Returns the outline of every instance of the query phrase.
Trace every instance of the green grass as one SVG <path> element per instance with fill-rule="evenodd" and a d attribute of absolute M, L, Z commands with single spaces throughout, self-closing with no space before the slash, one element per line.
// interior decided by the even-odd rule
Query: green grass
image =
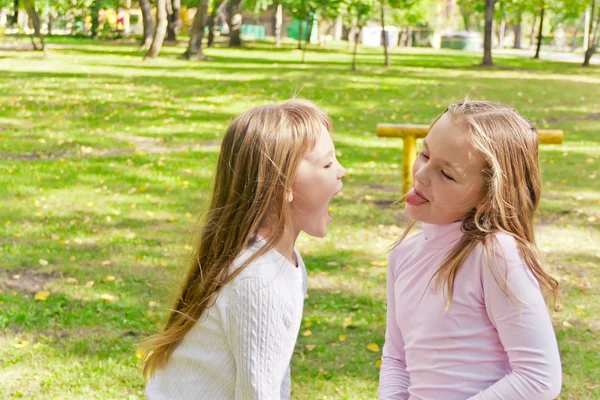
<path fill-rule="evenodd" d="M 506 56 L 495 58 L 495 68 L 479 68 L 480 55 L 414 49 L 392 53 L 392 68 L 383 68 L 380 50 L 364 51 L 359 55 L 359 72 L 350 72 L 351 55 L 343 47 L 309 50 L 305 66 L 299 63 L 302 54 L 290 44 L 279 51 L 262 42 L 241 50 L 209 49 L 210 62 L 190 63 L 177 59 L 183 48 L 165 48 L 159 60 L 144 64 L 136 47 L 98 42 L 53 39 L 62 47 L 51 49 L 48 60 L 33 52 L 0 52 L 0 258 L 0 395 L 4 397 L 90 399 L 143 398 L 143 384 L 136 350 L 138 342 L 161 325 L 182 270 L 180 263 L 189 239 L 189 229 L 202 211 L 224 130 L 234 116 L 251 107 L 299 95 L 317 102 L 333 117 L 339 160 L 350 170 L 343 193 L 332 202 L 334 221 L 325 240 L 300 237 L 299 244 L 310 273 L 310 290 L 293 365 L 293 392 L 296 399 L 375 399 L 380 353 L 367 350 L 368 343 L 384 344 L 386 248 L 408 222 L 402 208 L 389 206 L 400 197 L 401 141 L 377 139 L 374 134 L 377 122 L 428 123 L 449 104 L 466 97 L 504 102 L 514 106 L 540 126 L 566 130 L 565 144 L 541 146 L 541 160 L 544 176 L 544 192 L 538 222 L 538 243 L 547 266 L 561 281 L 561 306 L 552 316 L 559 340 L 565 377 L 562 399 L 600 399 L 599 319 L 600 259 L 600 136 L 599 69 Z M 34 301 L 34 295 L 44 289 L 51 293 L 46 301 Z"/>

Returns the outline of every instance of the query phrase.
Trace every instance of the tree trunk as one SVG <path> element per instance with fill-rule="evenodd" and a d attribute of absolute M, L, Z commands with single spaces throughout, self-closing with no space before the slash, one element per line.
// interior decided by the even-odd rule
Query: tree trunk
<path fill-rule="evenodd" d="M 305 41 L 302 56 L 302 64 L 306 63 L 305 62 L 305 55 L 307 46 L 310 41 L 313 26 L 315 17 L 315 14 L 311 12 L 310 15 L 310 21 L 308 27 L 308 36 L 306 40 Z"/>
<path fill-rule="evenodd" d="M 522 14 L 519 12 L 517 16 L 517 20 L 513 28 L 515 38 L 513 48 L 516 49 L 521 49 L 522 29 Z"/>
<path fill-rule="evenodd" d="M 41 45 L 41 49 L 44 53 L 45 56 L 47 56 L 47 51 L 45 43 L 44 38 L 41 32 L 41 20 L 33 2 L 33 0 L 24 0 L 24 6 L 30 21 L 33 26 L 34 31 L 36 36 L 40 39 Z M 32 36 L 32 43 L 34 43 L 34 47 L 36 50 L 38 49 L 34 42 Z"/>
<path fill-rule="evenodd" d="M 543 37 L 543 26 L 544 20 L 545 6 L 546 5 L 542 4 L 542 8 L 540 14 L 540 23 L 538 32 L 537 43 L 536 52 L 534 57 L 535 59 L 539 59 L 541 46 Z"/>
<path fill-rule="evenodd" d="M 191 30 L 189 44 L 187 50 L 182 56 L 189 60 L 197 60 L 206 59 L 206 57 L 202 51 L 202 41 L 204 33 L 204 27 L 208 6 L 208 0 L 199 0 L 198 9 L 194 18 Z"/>
<path fill-rule="evenodd" d="M 596 36 L 597 30 L 600 23 L 600 16 L 598 19 L 595 30 L 593 27 L 595 12 L 595 0 L 592 0 L 591 5 L 591 10 L 589 18 L 589 25 L 587 30 L 588 32 L 587 43 L 587 47 L 584 56 L 584 61 L 582 66 L 587 67 L 589 66 L 591 58 L 595 50 L 597 37 Z"/>
<path fill-rule="evenodd" d="M 299 24 L 298 39 L 298 49 L 300 50 L 302 49 L 303 31 L 303 24 L 302 20 L 299 20 Z"/>
<path fill-rule="evenodd" d="M 222 13 L 225 6 L 226 6 L 227 0 L 221 0 L 217 7 L 214 7 L 212 11 L 207 20 L 206 24 L 208 27 L 208 36 L 207 47 L 213 47 L 215 35 L 215 28 L 214 30 L 215 23 L 218 17 Z"/>
<path fill-rule="evenodd" d="M 48 36 L 52 36 L 53 35 L 52 31 L 53 19 L 53 14 L 51 11 L 48 15 Z"/>
<path fill-rule="evenodd" d="M 535 29 L 537 21 L 537 15 L 535 15 L 534 18 L 534 20 L 532 24 L 531 29 L 529 36 L 529 47 L 530 49 L 533 45 L 535 36 Z"/>
<path fill-rule="evenodd" d="M 171 13 L 169 14 L 167 32 L 167 40 L 172 41 L 176 41 L 179 30 L 181 25 L 180 22 L 180 16 L 181 0 L 166 0 L 171 2 Z"/>
<path fill-rule="evenodd" d="M 143 29 L 143 37 L 141 45 L 142 49 L 146 50 L 150 48 L 155 31 L 155 23 L 153 14 L 152 7 L 149 0 L 139 0 L 142 15 Z"/>
<path fill-rule="evenodd" d="M 494 16 L 494 12 L 495 0 L 485 0 L 485 18 L 484 49 L 483 66 L 489 66 L 493 65 L 492 54 L 492 28 Z"/>
<path fill-rule="evenodd" d="M 166 0 L 157 0 L 156 5 L 157 9 L 156 20 L 156 27 L 154 36 L 150 47 L 144 58 L 144 60 L 157 58 L 160 52 L 162 45 L 164 41 L 167 28 L 167 15 Z"/>
<path fill-rule="evenodd" d="M 385 29 L 385 10 L 384 12 L 385 7 L 384 0 L 380 0 L 381 12 L 381 25 L 382 29 L 381 34 L 381 38 L 384 49 L 385 63 L 383 64 L 387 67 L 391 66 L 390 65 L 390 61 L 388 51 L 388 46 L 387 35 Z"/>
<path fill-rule="evenodd" d="M 17 25 L 18 23 L 19 14 L 20 2 L 19 0 L 14 0 L 14 4 L 13 2 L 14 8 L 14 12 L 10 20 L 9 24 L 12 25 Z"/>
<path fill-rule="evenodd" d="M 230 37 L 229 46 L 232 47 L 241 47 L 242 43 L 241 38 L 241 31 L 242 19 L 241 10 L 242 0 L 229 0 L 227 8 L 227 16 L 229 28 L 229 33 Z"/>
<path fill-rule="evenodd" d="M 598 31 L 600 24 L 600 15 L 597 19 L 593 34 L 590 37 L 588 41 L 588 47 L 585 52 L 584 61 L 582 65 L 584 67 L 589 67 L 591 58 L 596 50 L 597 43 L 598 39 Z M 592 5 L 592 12 L 590 18 L 591 23 L 590 24 L 590 33 L 592 30 L 593 18 L 594 16 L 595 0 L 593 0 Z"/>
<path fill-rule="evenodd" d="M 504 43 L 506 26 L 506 22 L 503 18 L 500 22 L 500 24 L 498 34 L 498 47 L 499 49 L 503 49 L 504 47 Z"/>
<path fill-rule="evenodd" d="M 91 37 L 94 38 L 97 36 L 99 25 L 98 16 L 100 7 L 99 0 L 93 0 L 93 2 L 91 6 Z"/>
<path fill-rule="evenodd" d="M 275 17 L 275 27 L 274 31 L 275 35 L 275 44 L 276 48 L 280 48 L 281 44 L 281 30 L 283 18 L 283 8 L 282 4 L 278 3 L 277 2 Z"/>
<path fill-rule="evenodd" d="M 359 39 L 361 31 L 362 31 L 362 25 L 358 25 L 358 29 L 356 31 L 354 39 L 354 49 L 353 53 L 352 70 L 356 72 L 356 59 L 358 44 Z"/>

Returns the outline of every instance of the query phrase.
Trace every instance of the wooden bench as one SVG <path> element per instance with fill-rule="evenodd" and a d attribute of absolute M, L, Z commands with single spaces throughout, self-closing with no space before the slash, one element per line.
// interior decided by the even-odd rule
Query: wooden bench
<path fill-rule="evenodd" d="M 412 167 L 417 155 L 416 146 L 416 140 L 425 137 L 429 130 L 429 125 L 401 124 L 393 124 L 379 123 L 376 128 L 376 133 L 378 137 L 391 138 L 399 138 L 403 139 L 402 181 L 402 192 L 403 196 L 411 189 L 413 184 Z M 560 144 L 563 142 L 564 134 L 562 130 L 552 130 L 538 129 L 541 144 Z"/>

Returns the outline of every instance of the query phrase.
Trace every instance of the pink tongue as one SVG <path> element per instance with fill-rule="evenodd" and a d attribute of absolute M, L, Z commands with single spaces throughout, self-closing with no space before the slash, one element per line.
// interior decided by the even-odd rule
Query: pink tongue
<path fill-rule="evenodd" d="M 409 192 L 407 193 L 406 198 L 406 203 L 410 205 L 417 206 L 423 205 L 424 204 L 428 201 L 424 199 L 415 193 L 414 188 L 411 188 Z"/>

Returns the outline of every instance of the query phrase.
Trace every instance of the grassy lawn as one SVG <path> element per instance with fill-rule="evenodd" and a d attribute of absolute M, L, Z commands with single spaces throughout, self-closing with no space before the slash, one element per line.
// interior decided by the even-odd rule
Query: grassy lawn
<path fill-rule="evenodd" d="M 301 54 L 290 45 L 280 51 L 258 43 L 241 50 L 209 49 L 210 62 L 191 63 L 177 59 L 183 48 L 165 48 L 159 60 L 144 64 L 135 46 L 56 39 L 48 60 L 33 52 L 0 52 L 0 396 L 6 398 L 143 399 L 143 383 L 136 351 L 138 342 L 161 325 L 177 282 L 183 273 L 181 262 L 190 238 L 189 230 L 203 209 L 224 130 L 235 115 L 253 106 L 283 100 L 295 94 L 316 101 L 333 117 L 339 160 L 350 170 L 343 193 L 332 202 L 334 221 L 326 238 L 318 241 L 302 235 L 298 244 L 310 272 L 309 295 L 293 364 L 293 397 L 297 399 L 375 399 L 380 351 L 384 341 L 386 249 L 408 222 L 402 207 L 391 205 L 400 196 L 401 141 L 377 139 L 374 133 L 377 122 L 428 123 L 449 104 L 468 97 L 509 103 L 541 126 L 566 130 L 564 145 L 542 145 L 541 156 L 545 188 L 537 225 L 539 248 L 550 271 L 560 279 L 562 299 L 552 315 L 563 358 L 564 384 L 562 399 L 600 399 L 600 269 L 600 101 L 600 69 L 506 56 L 495 58 L 496 68 L 480 69 L 480 55 L 415 49 L 392 54 L 392 67 L 385 70 L 379 50 L 359 54 L 359 72 L 350 72 L 351 55 L 342 48 L 307 52 L 307 65 L 300 64 Z"/>

